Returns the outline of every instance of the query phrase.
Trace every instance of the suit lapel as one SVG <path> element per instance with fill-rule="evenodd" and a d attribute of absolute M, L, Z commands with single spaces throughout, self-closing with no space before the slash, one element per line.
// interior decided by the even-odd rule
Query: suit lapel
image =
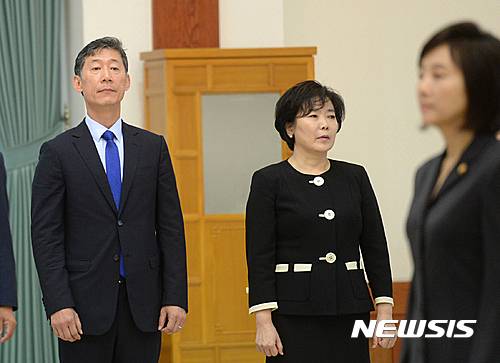
<path fill-rule="evenodd" d="M 442 157 L 436 157 L 429 162 L 420 173 L 421 173 L 416 181 L 416 185 L 414 199 L 410 213 L 409 219 L 408 234 L 412 243 L 415 265 L 415 270 L 419 270 L 423 267 L 419 264 L 423 262 L 422 250 L 423 244 L 422 233 L 423 233 L 426 214 L 429 203 L 429 197 L 438 174 Z"/>
<path fill-rule="evenodd" d="M 490 141 L 491 137 L 487 136 L 480 135 L 475 137 L 470 145 L 465 150 L 457 164 L 450 173 L 436 196 L 436 200 L 446 193 L 450 191 L 456 184 L 466 176 L 470 168 L 473 163 L 475 158 L 480 154 L 483 149 Z"/>
<path fill-rule="evenodd" d="M 425 211 L 429 204 L 433 188 L 437 179 L 443 157 L 443 154 L 431 160 L 429 164 L 423 174 L 421 180 L 421 184 L 416 192 L 416 198 L 415 205 L 417 213 L 419 220 L 419 226 L 423 222 Z"/>
<path fill-rule="evenodd" d="M 424 265 L 423 245 L 424 245 L 423 233 L 425 229 L 425 220 L 429 201 L 429 197 L 438 174 L 442 156 L 438 156 L 430 161 L 421 170 L 416 180 L 414 199 L 408 220 L 407 231 L 410 239 L 413 255 L 415 273 L 413 277 L 410 308 L 408 316 L 412 319 L 424 319 L 423 305 L 424 306 L 422 281 L 420 277 L 423 273 Z"/>
<path fill-rule="evenodd" d="M 73 143 L 84 161 L 84 162 L 94 178 L 101 192 L 112 209 L 116 214 L 117 211 L 109 185 L 105 171 L 91 135 L 84 121 L 83 121 L 72 131 Z"/>
<path fill-rule="evenodd" d="M 120 203 L 120 213 L 122 212 L 129 194 L 132 185 L 136 170 L 139 157 L 139 151 L 140 147 L 137 138 L 138 131 L 122 121 L 122 128 L 124 143 L 124 166 L 122 186 L 122 191 Z"/>
<path fill-rule="evenodd" d="M 422 239 L 420 235 L 424 229 L 424 226 L 427 208 L 438 203 L 440 198 L 451 190 L 466 176 L 470 169 L 474 167 L 474 161 L 484 148 L 490 142 L 492 138 L 488 136 L 477 136 L 464 152 L 460 160 L 443 185 L 435 198 L 431 200 L 431 194 L 438 176 L 444 155 L 437 156 L 428 163 L 421 172 L 417 182 L 414 199 L 411 212 L 414 219 L 413 226 L 414 240 L 418 245 L 415 249 L 416 256 L 415 260 L 419 261 L 420 256 Z"/>

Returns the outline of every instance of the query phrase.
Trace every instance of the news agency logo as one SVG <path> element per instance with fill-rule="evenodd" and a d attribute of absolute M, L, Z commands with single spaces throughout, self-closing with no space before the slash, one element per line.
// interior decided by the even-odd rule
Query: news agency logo
<path fill-rule="evenodd" d="M 474 334 L 474 330 L 470 325 L 476 324 L 477 320 L 399 320 L 380 320 L 377 325 L 377 320 L 370 320 L 368 327 L 363 320 L 356 320 L 352 331 L 351 338 L 358 338 L 360 331 L 367 338 L 373 338 L 375 336 L 382 338 L 389 338 L 393 337 L 397 331 L 397 338 L 440 338 L 446 336 L 448 338 L 470 338 Z M 399 327 L 395 326 L 399 321 Z"/>

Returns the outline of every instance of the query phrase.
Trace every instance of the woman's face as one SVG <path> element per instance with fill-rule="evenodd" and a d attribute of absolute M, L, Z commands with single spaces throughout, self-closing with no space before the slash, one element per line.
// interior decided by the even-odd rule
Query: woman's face
<path fill-rule="evenodd" d="M 420 67 L 420 75 L 418 83 L 418 96 L 424 125 L 434 125 L 440 127 L 446 127 L 453 126 L 462 127 L 465 121 L 467 106 L 467 100 L 464 77 L 462 72 L 454 62 L 451 57 L 450 49 L 448 45 L 442 45 L 433 49 L 423 57 Z"/>
<path fill-rule="evenodd" d="M 294 124 L 290 124 L 287 128 L 287 132 L 289 136 L 293 135 L 295 139 L 294 151 L 298 150 L 316 153 L 318 152 L 325 153 L 333 147 L 338 127 L 334 108 L 332 103 L 329 99 L 323 106 L 318 101 L 318 107 L 313 110 L 308 114 L 301 117 L 296 117 Z"/>

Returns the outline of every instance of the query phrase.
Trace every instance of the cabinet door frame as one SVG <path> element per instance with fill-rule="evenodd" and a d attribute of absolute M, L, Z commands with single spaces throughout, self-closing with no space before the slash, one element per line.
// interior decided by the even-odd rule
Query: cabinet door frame
<path fill-rule="evenodd" d="M 224 49 L 165 49 L 141 54 L 141 59 L 145 61 L 144 72 L 145 125 L 147 129 L 166 136 L 176 176 L 185 222 L 187 244 L 190 310 L 186 326 L 182 333 L 163 337 L 161 362 L 194 362 L 213 363 L 232 362 L 237 355 L 240 362 L 261 362 L 264 358 L 255 351 L 255 326 L 253 318 L 246 313 L 246 264 L 244 258 L 244 215 L 205 215 L 204 200 L 203 154 L 201 96 L 206 94 L 263 93 L 273 92 L 283 94 L 288 88 L 301 81 L 314 78 L 314 63 L 315 47 L 300 48 Z M 227 329 L 218 319 L 224 309 L 231 309 L 231 302 L 220 295 L 223 291 L 220 270 L 217 270 L 217 246 L 225 238 L 237 239 L 234 243 L 223 248 L 235 248 L 231 253 L 240 261 L 234 265 L 242 268 L 234 273 L 242 280 L 237 299 L 244 302 L 244 307 L 237 306 L 244 314 L 241 318 L 241 329 Z M 282 143 L 282 157 L 287 158 L 291 153 L 286 145 Z M 234 298 L 234 291 L 227 298 Z"/>

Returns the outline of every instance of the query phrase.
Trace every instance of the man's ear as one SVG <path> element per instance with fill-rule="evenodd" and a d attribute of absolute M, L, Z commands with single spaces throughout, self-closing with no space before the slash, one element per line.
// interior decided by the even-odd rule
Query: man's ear
<path fill-rule="evenodd" d="M 72 81 L 73 87 L 75 90 L 83 95 L 83 92 L 81 82 L 81 77 L 77 75 L 74 75 Z"/>
<path fill-rule="evenodd" d="M 127 72 L 127 80 L 126 83 L 127 81 L 126 89 L 124 90 L 128 91 L 130 87 L 131 83 L 131 79 L 129 74 Z"/>

